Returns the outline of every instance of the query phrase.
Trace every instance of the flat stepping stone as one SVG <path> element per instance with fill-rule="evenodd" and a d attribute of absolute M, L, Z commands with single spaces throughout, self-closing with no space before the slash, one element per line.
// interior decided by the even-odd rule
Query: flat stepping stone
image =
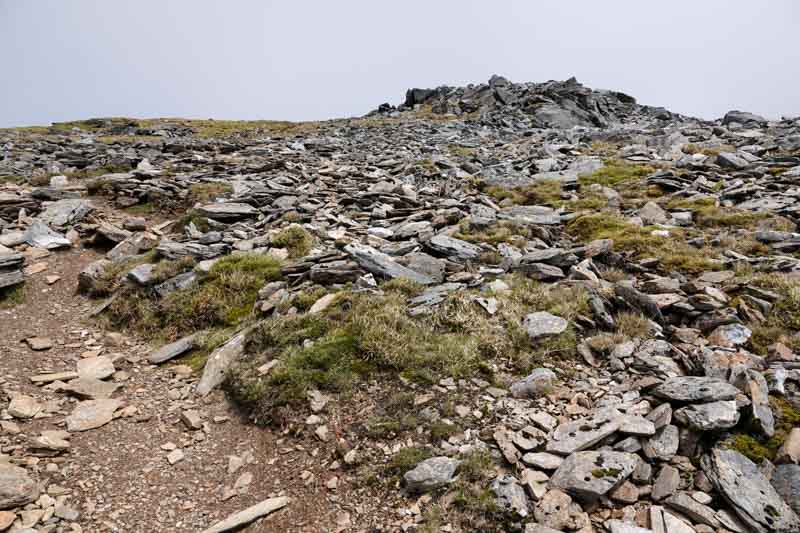
<path fill-rule="evenodd" d="M 754 463 L 736 451 L 729 449 L 716 448 L 702 458 L 701 464 L 704 472 L 720 494 L 731 506 L 738 516 L 752 532 L 767 533 L 775 532 L 786 533 L 800 531 L 800 518 L 782 498 Z"/>
<path fill-rule="evenodd" d="M 693 402 L 707 402 L 734 399 L 739 392 L 736 387 L 722 380 L 713 378 L 692 376 L 670 377 L 652 391 L 655 395 L 672 401 Z"/>
<path fill-rule="evenodd" d="M 568 326 L 567 320 L 547 312 L 537 312 L 527 315 L 522 325 L 526 330 L 531 340 L 535 340 L 540 338 L 559 334 L 565 331 Z"/>
<path fill-rule="evenodd" d="M 589 448 L 609 436 L 617 432 L 620 426 L 621 414 L 615 409 L 609 408 L 599 410 L 591 416 L 559 425 L 553 432 L 546 446 L 546 451 L 562 455 L 568 455 Z"/>
<path fill-rule="evenodd" d="M 577 498 L 586 501 L 593 501 L 608 493 L 628 478 L 634 472 L 639 460 L 637 455 L 632 453 L 608 451 L 585 451 L 575 453 L 566 458 L 550 480 L 550 485 L 558 488 Z"/>
<path fill-rule="evenodd" d="M 110 422 L 113 418 L 113 414 L 122 404 L 121 400 L 111 399 L 102 399 L 98 400 L 90 400 L 82 402 L 76 406 L 71 415 L 66 418 L 68 432 L 79 432 L 99 428 Z"/>

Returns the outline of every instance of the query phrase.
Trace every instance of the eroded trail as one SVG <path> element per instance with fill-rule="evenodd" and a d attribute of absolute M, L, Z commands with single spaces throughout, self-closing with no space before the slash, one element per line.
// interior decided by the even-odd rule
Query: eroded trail
<path fill-rule="evenodd" d="M 41 496 L 19 513 L 17 524 L 39 531 L 195 532 L 266 498 L 285 495 L 302 502 L 251 526 L 247 531 L 319 531 L 319 524 L 336 524 L 337 507 L 326 498 L 324 462 L 317 458 L 324 443 L 303 447 L 270 430 L 258 428 L 245 422 L 219 391 L 200 401 L 190 390 L 195 377 L 187 366 L 179 364 L 157 367 L 145 362 L 151 348 L 141 340 L 103 331 L 87 317 L 97 302 L 76 294 L 78 272 L 100 255 L 90 248 L 54 253 L 38 260 L 46 269 L 28 277 L 24 302 L 0 312 L 0 323 L 2 388 L 9 397 L 16 398 L 21 411 L 3 416 L 1 441 L 6 461 L 26 466 L 40 488 Z M 113 360 L 114 373 L 105 380 L 118 388 L 110 397 L 120 401 L 111 421 L 88 431 L 66 432 L 66 420 L 82 400 L 58 390 L 63 381 L 37 387 L 30 377 L 55 372 L 74 372 L 80 362 L 99 358 Z M 26 339 L 37 338 L 50 348 L 34 351 Z M 44 433 L 48 440 L 34 444 Z"/>

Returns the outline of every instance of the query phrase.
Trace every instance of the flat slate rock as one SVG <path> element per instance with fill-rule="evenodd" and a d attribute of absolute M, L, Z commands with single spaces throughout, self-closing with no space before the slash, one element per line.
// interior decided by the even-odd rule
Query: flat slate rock
<path fill-rule="evenodd" d="M 290 501 L 288 497 L 284 497 L 271 498 L 263 501 L 244 510 L 234 514 L 206 529 L 201 533 L 222 533 L 238 529 L 258 519 L 281 509 L 287 505 Z"/>
<path fill-rule="evenodd" d="M 751 531 L 758 533 L 795 533 L 800 531 L 800 518 L 783 499 L 762 473 L 757 465 L 739 453 L 730 449 L 716 448 L 702 458 L 701 464 L 704 472 L 717 490 Z"/>
<path fill-rule="evenodd" d="M 258 209 L 246 203 L 239 203 L 232 202 L 228 203 L 217 203 L 200 206 L 197 210 L 199 214 L 211 219 L 224 221 L 237 220 L 249 217 L 254 216 L 258 213 Z"/>
<path fill-rule="evenodd" d="M 777 466 L 770 480 L 773 487 L 792 508 L 796 513 L 800 514 L 800 465 L 792 464 L 782 464 Z"/>
<path fill-rule="evenodd" d="M 518 480 L 512 475 L 505 475 L 495 479 L 491 486 L 491 490 L 495 495 L 495 499 L 498 507 L 504 511 L 523 518 L 528 516 L 530 512 L 528 504 L 528 498 L 524 488 L 520 484 Z"/>
<path fill-rule="evenodd" d="M 153 364 L 159 364 L 170 360 L 183 354 L 196 347 L 199 334 L 196 333 L 177 340 L 162 347 L 155 351 L 148 357 L 148 361 Z"/>
<path fill-rule="evenodd" d="M 66 418 L 67 426 L 67 430 L 71 432 L 80 432 L 98 428 L 110 422 L 113 418 L 113 414 L 122 404 L 121 400 L 113 399 L 101 399 L 97 400 L 89 400 L 79 403 L 70 415 Z"/>
<path fill-rule="evenodd" d="M 98 356 L 79 360 L 77 364 L 77 373 L 80 378 L 86 378 L 102 380 L 111 376 L 116 370 L 114 365 L 110 358 L 106 356 Z"/>
<path fill-rule="evenodd" d="M 119 389 L 120 385 L 115 383 L 106 382 L 92 377 L 83 377 L 72 380 L 60 388 L 64 391 L 82 399 L 88 399 L 92 400 L 109 398 Z"/>
<path fill-rule="evenodd" d="M 425 285 L 429 285 L 435 282 L 432 278 L 401 265 L 395 261 L 389 256 L 369 246 L 356 243 L 351 243 L 344 249 L 353 259 L 357 263 L 363 268 L 376 276 L 389 279 L 404 278 Z"/>
<path fill-rule="evenodd" d="M 201 396 L 206 396 L 215 388 L 223 382 L 225 375 L 232 363 L 240 357 L 244 350 L 245 341 L 248 333 L 252 328 L 252 326 L 235 335 L 223 345 L 216 349 L 210 354 L 206 363 L 200 380 L 196 388 L 196 393 Z"/>
<path fill-rule="evenodd" d="M 546 447 L 548 452 L 564 455 L 568 455 L 588 448 L 618 431 L 620 423 L 621 414 L 614 408 L 604 408 L 597 411 L 591 416 L 561 424 L 552 433 Z"/>
<path fill-rule="evenodd" d="M 701 404 L 695 404 L 679 409 L 674 412 L 674 416 L 677 421 L 684 425 L 700 431 L 711 431 L 723 429 L 728 429 L 735 426 L 738 422 L 740 417 L 735 399 Z"/>
<path fill-rule="evenodd" d="M 577 498 L 586 501 L 595 500 L 609 492 L 626 480 L 634 472 L 639 460 L 637 455 L 631 453 L 608 451 L 584 451 L 575 453 L 566 458 L 556 471 L 550 480 L 550 485 L 558 488 Z"/>
<path fill-rule="evenodd" d="M 427 459 L 418 464 L 415 468 L 407 472 L 404 476 L 406 487 L 410 492 L 426 492 L 437 489 L 448 484 L 453 481 L 453 477 L 460 463 L 458 460 L 442 456 Z"/>
<path fill-rule="evenodd" d="M 677 452 L 679 447 L 680 439 L 679 429 L 675 425 L 669 424 L 659 429 L 654 436 L 642 441 L 642 448 L 645 455 L 650 459 L 658 459 L 664 461 L 670 460 Z"/>
<path fill-rule="evenodd" d="M 71 247 L 72 243 L 63 235 L 52 230 L 43 222 L 39 220 L 34 220 L 27 229 L 24 235 L 25 242 L 32 246 L 49 250 L 62 248 Z"/>
<path fill-rule="evenodd" d="M 652 391 L 655 395 L 672 401 L 689 402 L 708 402 L 734 399 L 739 392 L 736 387 L 722 380 L 713 378 L 693 376 L 670 377 Z"/>
<path fill-rule="evenodd" d="M 482 252 L 480 247 L 465 241 L 442 235 L 436 235 L 429 240 L 425 245 L 433 251 L 451 258 L 463 260 L 470 260 L 477 259 Z"/>
<path fill-rule="evenodd" d="M 531 340 L 535 340 L 542 337 L 550 336 L 559 334 L 566 330 L 568 326 L 567 320 L 547 312 L 534 312 L 526 316 L 523 322 L 523 326 L 526 330 Z"/>
<path fill-rule="evenodd" d="M 81 221 L 93 208 L 90 202 L 80 199 L 63 199 L 50 203 L 36 218 L 49 226 L 62 228 Z"/>

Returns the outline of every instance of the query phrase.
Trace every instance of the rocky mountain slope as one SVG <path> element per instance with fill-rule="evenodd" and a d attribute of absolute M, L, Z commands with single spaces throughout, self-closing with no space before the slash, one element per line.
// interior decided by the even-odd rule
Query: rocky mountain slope
<path fill-rule="evenodd" d="M 800 119 L 770 120 L 737 110 L 710 122 L 639 104 L 624 93 L 592 90 L 572 81 L 516 84 L 495 75 L 484 85 L 409 90 L 400 106 L 385 104 L 362 118 L 309 123 L 102 119 L 0 131 L 0 330 L 5 338 L 0 423 L 0 531 L 226 531 L 245 525 L 253 531 L 482 531 L 655 533 L 800 532 L 800 231 Z"/>

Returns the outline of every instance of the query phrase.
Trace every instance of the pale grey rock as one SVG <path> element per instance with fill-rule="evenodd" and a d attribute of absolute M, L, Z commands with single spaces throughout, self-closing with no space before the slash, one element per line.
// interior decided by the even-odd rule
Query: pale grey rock
<path fill-rule="evenodd" d="M 639 460 L 635 454 L 611 451 L 584 451 L 574 453 L 566 458 L 550 479 L 551 486 L 558 488 L 584 501 L 592 501 L 606 494 L 622 483 L 632 474 Z"/>
<path fill-rule="evenodd" d="M 285 507 L 290 501 L 289 497 L 281 496 L 283 497 L 271 498 L 263 501 L 244 510 L 234 514 L 206 529 L 201 533 L 222 533 L 238 529 L 260 518 L 268 515 Z"/>
<path fill-rule="evenodd" d="M 427 459 L 418 464 L 415 468 L 409 471 L 404 475 L 404 479 L 406 487 L 410 492 L 428 492 L 444 486 L 452 482 L 460 461 L 444 456 L 440 456 Z"/>
<path fill-rule="evenodd" d="M 716 528 L 721 525 L 715 515 L 714 510 L 709 507 L 698 502 L 687 493 L 683 492 L 678 492 L 668 498 L 663 502 L 669 507 L 690 518 L 693 522 L 707 525 L 711 527 Z"/>
<path fill-rule="evenodd" d="M 552 388 L 556 375 L 552 370 L 544 368 L 536 368 L 528 376 L 512 384 L 510 390 L 513 396 L 519 398 L 535 398 L 548 393 Z"/>
<path fill-rule="evenodd" d="M 93 400 L 110 398 L 115 391 L 119 389 L 120 385 L 115 383 L 111 383 L 90 377 L 82 377 L 77 379 L 72 380 L 61 387 L 62 390 L 79 398 Z"/>
<path fill-rule="evenodd" d="M 67 426 L 67 430 L 71 432 L 80 432 L 95 429 L 103 426 L 111 421 L 114 413 L 122 404 L 121 400 L 113 399 L 86 400 L 78 404 L 70 415 L 66 418 Z"/>
<path fill-rule="evenodd" d="M 435 282 L 430 276 L 425 275 L 403 266 L 396 262 L 389 256 L 369 246 L 356 243 L 351 243 L 345 247 L 345 251 L 363 268 L 376 276 L 386 279 L 404 278 L 425 285 L 429 285 Z"/>
<path fill-rule="evenodd" d="M 72 246 L 72 242 L 63 235 L 52 230 L 43 222 L 35 219 L 27 229 L 24 235 L 25 241 L 29 245 L 50 250 L 55 249 L 70 247 Z"/>
<path fill-rule="evenodd" d="M 800 465 L 794 464 L 782 464 L 777 466 L 770 481 L 772 485 L 785 502 L 791 506 L 795 513 L 800 514 Z"/>
<path fill-rule="evenodd" d="M 793 427 L 789 433 L 784 442 L 779 449 L 776 456 L 776 463 L 791 463 L 796 464 L 800 463 L 800 427 Z"/>
<path fill-rule="evenodd" d="M 713 344 L 725 347 L 733 347 L 742 345 L 746 343 L 752 335 L 752 331 L 743 324 L 728 324 L 717 327 L 709 336 L 708 340 Z"/>
<path fill-rule="evenodd" d="M 163 346 L 154 352 L 148 357 L 148 361 L 153 364 L 159 364 L 175 358 L 195 348 L 201 333 L 195 333 Z"/>
<path fill-rule="evenodd" d="M 525 264 L 520 264 L 517 268 L 519 271 L 524 272 L 527 277 L 540 281 L 551 282 L 559 280 L 565 277 L 563 270 L 556 266 L 543 263 L 527 263 Z"/>
<path fill-rule="evenodd" d="M 200 215 L 214 220 L 227 221 L 233 221 L 242 219 L 252 217 L 258 214 L 258 210 L 254 207 L 248 204 L 242 203 L 228 202 L 230 203 L 220 203 L 208 204 L 198 207 L 197 210 Z"/>
<path fill-rule="evenodd" d="M 678 428 L 670 424 L 658 430 L 654 436 L 647 439 L 643 442 L 643 453 L 650 459 L 656 459 L 664 461 L 668 461 L 677 453 L 680 441 Z"/>
<path fill-rule="evenodd" d="M 661 469 L 658 476 L 655 480 L 651 494 L 652 500 L 659 501 L 675 493 L 680 485 L 680 472 L 675 468 L 669 465 L 664 465 Z"/>
<path fill-rule="evenodd" d="M 147 263 L 136 266 L 126 274 L 126 278 L 141 286 L 146 286 L 151 283 L 156 265 L 151 263 Z"/>
<path fill-rule="evenodd" d="M 695 376 L 680 376 L 667 379 L 653 390 L 654 395 L 674 401 L 689 402 L 707 402 L 734 399 L 739 392 L 737 388 L 730 384 L 719 379 Z"/>
<path fill-rule="evenodd" d="M 769 388 L 765 378 L 760 372 L 751 369 L 746 371 L 746 385 L 751 404 L 750 408 L 752 421 L 766 437 L 772 437 L 775 432 L 775 422 L 771 407 L 769 403 Z"/>
<path fill-rule="evenodd" d="M 233 337 L 224 344 L 213 351 L 209 356 L 204 368 L 203 373 L 196 387 L 196 393 L 201 396 L 205 396 L 222 383 L 229 368 L 242 354 L 244 350 L 244 346 L 247 335 L 255 326 L 251 326 L 233 336 Z"/>
<path fill-rule="evenodd" d="M 716 448 L 703 458 L 701 463 L 704 471 L 717 490 L 751 531 L 758 533 L 788 533 L 800 531 L 800 518 L 781 497 L 759 470 L 757 466 L 748 459 L 734 450 L 728 449 Z"/>
<path fill-rule="evenodd" d="M 575 503 L 568 494 L 558 489 L 550 489 L 540 499 L 534 510 L 534 518 L 536 523 L 545 527 L 558 531 L 570 531 L 579 530 L 585 526 L 589 532 L 591 526 L 587 514 L 583 512 L 579 504 Z"/>
<path fill-rule="evenodd" d="M 117 370 L 109 357 L 103 355 L 94 357 L 82 359 L 77 362 L 77 371 L 79 378 L 102 380 L 111 376 Z"/>
<path fill-rule="evenodd" d="M 435 252 L 450 258 L 454 258 L 458 260 L 473 260 L 478 258 L 482 251 L 480 247 L 462 240 L 442 235 L 436 235 L 426 242 L 426 246 Z"/>
<path fill-rule="evenodd" d="M 13 394 L 7 409 L 7 411 L 10 416 L 20 419 L 33 418 L 42 411 L 43 407 L 36 399 L 30 396 L 19 394 Z"/>
<path fill-rule="evenodd" d="M 508 220 L 520 224 L 556 225 L 561 223 L 561 216 L 551 208 L 543 206 L 514 206 L 501 209 L 498 215 L 498 219 Z"/>
<path fill-rule="evenodd" d="M 691 405 L 674 411 L 674 416 L 677 421 L 682 424 L 690 427 L 699 431 L 713 431 L 723 429 L 728 429 L 733 427 L 739 422 L 739 413 L 736 401 L 732 400 Z"/>
<path fill-rule="evenodd" d="M 646 225 L 665 224 L 669 221 L 669 214 L 654 202 L 651 201 L 646 203 L 643 207 L 638 210 L 638 215 Z"/>
<path fill-rule="evenodd" d="M 613 519 L 608 521 L 605 524 L 608 529 L 609 533 L 653 533 L 651 529 L 642 528 L 637 526 L 620 520 Z"/>
<path fill-rule="evenodd" d="M 568 322 L 562 318 L 547 312 L 536 312 L 527 315 L 523 322 L 523 326 L 526 330 L 531 340 L 535 340 L 542 337 L 556 335 L 565 331 L 568 326 Z"/>
<path fill-rule="evenodd" d="M 81 221 L 83 218 L 93 210 L 93 206 L 89 201 L 81 199 L 62 199 L 51 203 L 35 218 L 52 228 L 63 228 Z"/>
<path fill-rule="evenodd" d="M 176 291 L 186 289 L 194 285 L 197 280 L 197 274 L 191 271 L 188 271 L 177 275 L 155 286 L 154 290 L 159 296 L 163 298 Z"/>
<path fill-rule="evenodd" d="M 538 468 L 542 470 L 555 470 L 560 466 L 564 459 L 563 457 L 553 454 L 545 452 L 530 452 L 524 454 L 521 459 L 524 464 Z"/>
<path fill-rule="evenodd" d="M 496 502 L 499 508 L 522 518 L 527 517 L 530 512 L 527 496 L 523 488 L 515 477 L 510 475 L 505 475 L 494 480 L 491 486 L 491 490 L 495 495 Z"/>
<path fill-rule="evenodd" d="M 587 449 L 607 437 L 617 432 L 619 428 L 620 412 L 610 407 L 598 410 L 590 416 L 559 425 L 553 432 L 548 441 L 546 448 L 548 452 L 564 455 Z"/>
<path fill-rule="evenodd" d="M 619 432 L 625 434 L 641 436 L 650 436 L 654 435 L 656 431 L 655 424 L 651 421 L 639 415 L 631 414 L 626 414 L 619 417 Z"/>

